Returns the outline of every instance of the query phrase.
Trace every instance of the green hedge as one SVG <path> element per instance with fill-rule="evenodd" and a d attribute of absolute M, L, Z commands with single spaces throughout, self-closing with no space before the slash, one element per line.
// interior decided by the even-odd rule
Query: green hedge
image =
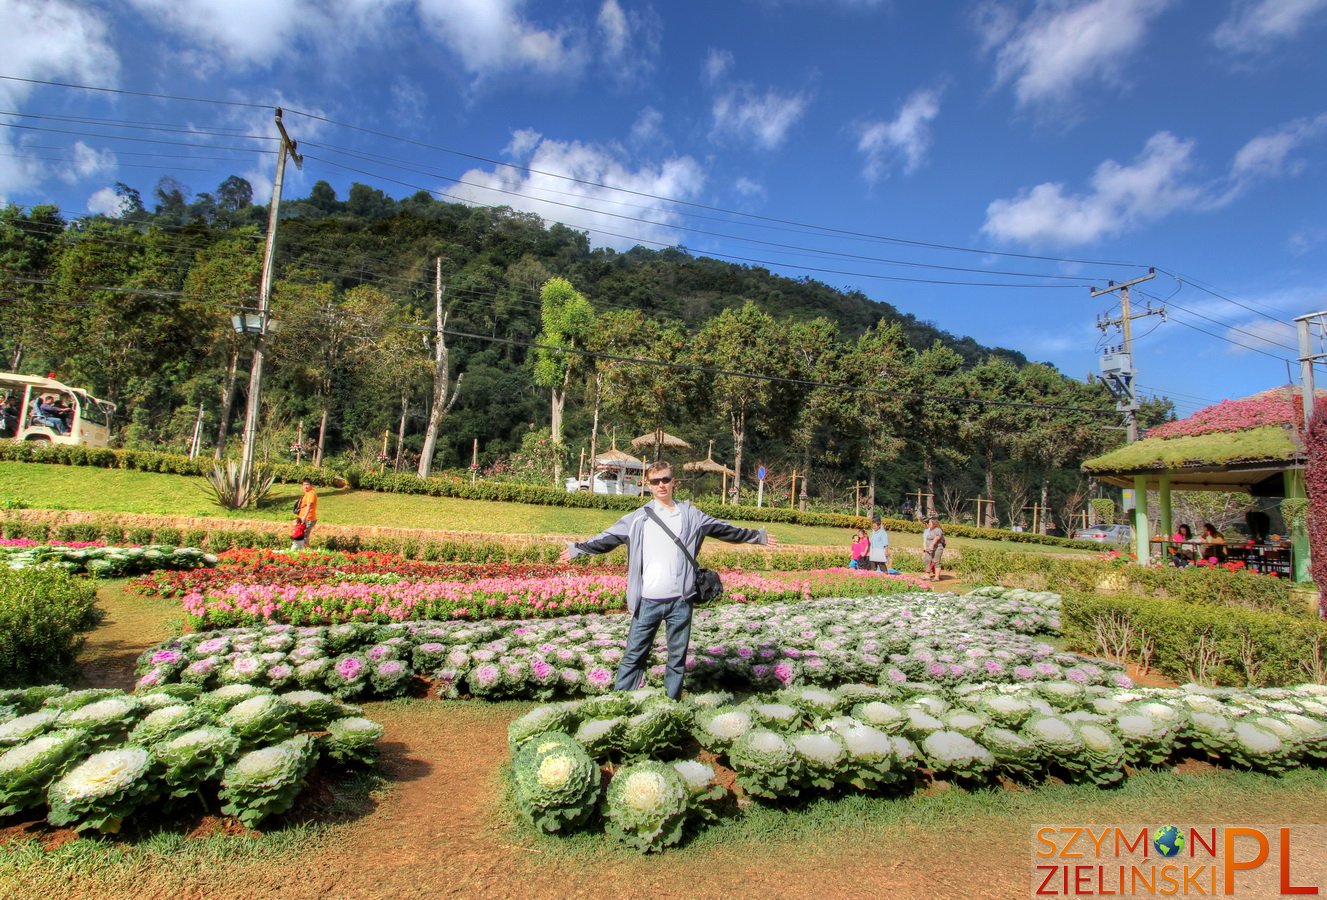
<path fill-rule="evenodd" d="M 51 444 L 39 441 L 0 441 L 0 462 L 26 462 L 132 470 L 201 477 L 211 472 L 215 461 L 209 457 L 193 459 L 183 455 L 144 451 Z M 279 483 L 297 483 L 307 479 L 320 486 L 333 486 L 338 480 L 353 485 L 358 481 L 359 471 L 341 472 L 309 465 L 282 464 L 271 466 Z"/>
<path fill-rule="evenodd" d="M 966 581 L 1053 590 L 1058 592 L 1075 591 L 1137 594 L 1192 604 L 1238 607 L 1304 618 L 1312 613 L 1308 605 L 1291 593 L 1291 581 L 1245 571 L 1232 572 L 1222 568 L 1201 566 L 1152 568 L 1116 561 L 1021 553 L 1003 548 L 966 548 L 950 568 Z"/>
<path fill-rule="evenodd" d="M 1073 592 L 1064 594 L 1062 630 L 1069 647 L 1092 655 L 1140 664 L 1182 682 L 1229 685 L 1267 685 L 1280 686 L 1327 681 L 1327 622 L 1233 607 L 1207 606 L 1135 596 L 1108 596 Z"/>
<path fill-rule="evenodd" d="M 23 686 L 61 679 L 71 673 L 85 634 L 97 624 L 101 615 L 95 606 L 96 588 L 94 583 L 57 570 L 43 569 L 12 570 L 0 569 L 0 686 Z"/>
<path fill-rule="evenodd" d="M 412 474 L 363 472 L 355 469 L 339 472 L 325 468 L 280 464 L 273 467 L 278 483 L 298 483 L 307 479 L 320 486 L 330 486 L 339 481 L 369 491 L 566 507 L 629 511 L 641 505 L 641 498 L 566 491 L 552 487 L 517 483 L 469 482 L 444 478 L 421 479 Z M 59 445 L 38 442 L 0 441 L 0 461 L 96 466 L 202 477 L 212 470 L 213 460 L 152 452 Z M 699 502 L 700 508 L 717 517 L 739 521 L 831 527 L 849 529 L 870 528 L 869 517 L 843 514 L 806 512 L 788 508 L 737 506 Z M 1101 549 L 1099 544 L 1025 532 L 1016 532 L 947 523 L 945 529 L 949 536 L 1094 550 Z M 910 519 L 883 519 L 887 530 L 920 534 L 925 524 Z"/>

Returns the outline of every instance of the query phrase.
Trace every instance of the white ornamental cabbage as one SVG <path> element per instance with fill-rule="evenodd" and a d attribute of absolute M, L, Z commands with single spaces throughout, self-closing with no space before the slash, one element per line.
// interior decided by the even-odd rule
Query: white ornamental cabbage
<path fill-rule="evenodd" d="M 593 812 L 600 785 L 599 769 L 576 741 L 565 733 L 551 732 L 524 744 L 513 761 L 516 800 L 524 815 L 540 830 L 546 833 L 554 833 L 574 828 L 585 822 Z"/>
<path fill-rule="evenodd" d="M 786 703 L 753 703 L 750 708 L 755 718 L 761 725 L 783 731 L 791 731 L 798 727 L 801 723 L 803 716 L 802 710 Z"/>
<path fill-rule="evenodd" d="M 47 786 L 67 761 L 84 748 L 86 735 L 77 731 L 48 732 L 0 753 L 0 816 L 12 815 L 26 808 L 39 805 L 44 801 Z"/>
<path fill-rule="evenodd" d="M 150 774 L 153 758 L 146 748 L 131 745 L 94 754 L 51 785 L 48 791 L 49 810 L 47 820 L 54 825 L 73 825 L 76 829 L 93 828 L 108 833 L 119 832 L 121 820 L 137 807 L 154 796 L 156 787 Z"/>
<path fill-rule="evenodd" d="M 247 744 L 258 744 L 284 740 L 294 733 L 294 726 L 290 721 L 293 711 L 291 707 L 277 696 L 269 693 L 263 693 L 238 702 L 217 718 L 218 724 L 231 730 Z"/>
<path fill-rule="evenodd" d="M 619 741 L 625 731 L 626 720 L 621 717 L 599 719 L 590 719 L 581 723 L 574 736 L 592 758 L 601 759 L 618 746 Z"/>
<path fill-rule="evenodd" d="M 1024 725 L 1023 734 L 1037 745 L 1044 757 L 1061 760 L 1077 756 L 1084 749 L 1078 732 L 1072 723 L 1059 716 L 1034 715 Z"/>
<path fill-rule="evenodd" d="M 799 733 L 791 737 L 791 742 L 801 762 L 802 780 L 804 784 L 825 789 L 832 787 L 840 777 L 842 764 L 847 756 L 847 750 L 843 738 L 832 732 Z"/>
<path fill-rule="evenodd" d="M 290 809 L 303 785 L 303 780 L 317 759 L 316 744 L 306 735 L 297 735 L 283 742 L 248 752 L 225 769 L 219 796 L 224 802 L 222 811 L 237 818 L 246 825 L 253 827 L 270 815 L 284 812 Z"/>
<path fill-rule="evenodd" d="M 748 794 L 769 799 L 797 795 L 796 781 L 799 771 L 797 752 L 791 742 L 782 735 L 764 729 L 754 729 L 734 741 L 728 753 L 730 766 L 737 772 L 738 782 Z"/>
<path fill-rule="evenodd" d="M 681 760 L 673 762 L 673 766 L 691 793 L 696 794 L 705 792 L 715 777 L 715 771 L 712 765 L 696 760 Z"/>
<path fill-rule="evenodd" d="M 909 705 L 919 707 L 932 716 L 938 717 L 945 713 L 951 706 L 947 701 L 940 697 L 932 695 L 919 695 L 910 700 Z"/>
<path fill-rule="evenodd" d="M 1131 708 L 1115 718 L 1114 727 L 1125 748 L 1127 760 L 1132 764 L 1159 765 L 1167 760 L 1174 748 L 1173 736 L 1169 728 L 1159 719 L 1135 711 Z"/>
<path fill-rule="evenodd" d="M 324 747 L 330 757 L 344 764 L 358 763 L 368 765 L 377 755 L 377 743 L 384 734 L 384 727 L 377 722 L 363 717 L 352 716 L 332 721 L 327 727 L 327 734 L 323 741 Z"/>
<path fill-rule="evenodd" d="M 928 735 L 945 729 L 944 722 L 919 707 L 909 707 L 905 712 L 907 718 L 905 729 L 909 736 L 916 740 L 922 740 Z"/>
<path fill-rule="evenodd" d="M 677 843 L 681 838 L 689 807 L 687 786 L 675 768 L 664 763 L 645 761 L 622 767 L 614 775 L 605 797 L 604 810 L 607 832 L 621 841 L 643 852 L 657 851 Z"/>
<path fill-rule="evenodd" d="M 1230 751 L 1232 760 L 1240 765 L 1272 772 L 1283 771 L 1293 763 L 1285 743 L 1277 733 L 1241 718 L 1233 724 L 1235 741 Z"/>
<path fill-rule="evenodd" d="M 328 723 L 342 717 L 359 714 L 360 709 L 345 703 L 326 693 L 312 690 L 297 690 L 280 694 L 281 700 L 291 707 L 293 719 L 302 727 L 317 730 L 325 729 Z"/>
<path fill-rule="evenodd" d="M 989 727 L 982 732 L 981 742 L 992 754 L 995 764 L 1002 773 L 1015 778 L 1028 778 L 1041 771 L 1042 763 L 1040 748 L 1033 741 L 1009 729 L 1000 727 Z"/>
<path fill-rule="evenodd" d="M 853 718 L 889 732 L 896 732 L 901 730 L 908 721 L 907 716 L 898 708 L 882 701 L 871 701 L 856 705 L 852 711 Z"/>
<path fill-rule="evenodd" d="M 56 709 L 40 709 L 35 712 L 14 718 L 0 725 L 0 747 L 12 746 L 25 742 L 38 735 L 55 727 L 61 713 Z"/>
<path fill-rule="evenodd" d="M 720 750 L 728 747 L 734 742 L 750 731 L 753 726 L 753 719 L 749 711 L 745 709 L 728 707 L 697 712 L 698 727 L 694 735 L 703 746 L 711 750 Z"/>
<path fill-rule="evenodd" d="M 734 698 L 732 694 L 727 692 L 717 691 L 715 692 L 706 692 L 689 695 L 686 699 L 689 703 L 699 709 L 713 709 L 732 704 Z"/>
<path fill-rule="evenodd" d="M 959 708 L 952 710 L 941 717 L 946 728 L 959 732 L 973 738 L 977 738 L 988 724 L 986 718 L 969 710 Z"/>
<path fill-rule="evenodd" d="M 126 695 L 99 700 L 62 713 L 60 720 L 60 727 L 84 730 L 94 737 L 122 734 L 130 728 L 143 708 L 136 698 Z"/>
<path fill-rule="evenodd" d="M 1033 713 L 1032 704 L 1025 698 L 1007 694 L 989 694 L 981 697 L 977 702 L 977 708 L 994 723 L 1005 728 L 1017 728 Z"/>
<path fill-rule="evenodd" d="M 1084 749 L 1075 758 L 1066 761 L 1066 770 L 1100 787 L 1116 784 L 1124 779 L 1125 751 L 1122 743 L 1108 727 L 1094 723 L 1083 723 L 1076 726 Z"/>
<path fill-rule="evenodd" d="M 812 715 L 827 715 L 833 713 L 838 707 L 840 701 L 838 696 L 831 691 L 815 687 L 804 687 L 787 690 L 780 695 L 785 701 L 802 709 Z"/>
<path fill-rule="evenodd" d="M 976 778 L 986 775 L 994 765 L 994 757 L 987 749 L 967 736 L 956 731 L 940 730 L 928 735 L 922 742 L 922 750 L 935 772 L 957 777 Z"/>
<path fill-rule="evenodd" d="M 155 744 L 152 750 L 164 769 L 163 778 L 173 798 L 187 797 L 197 791 L 202 784 L 218 777 L 226 764 L 237 756 L 240 748 L 240 739 L 228 729 L 211 726 L 201 726 Z"/>
<path fill-rule="evenodd" d="M 148 745 L 188 729 L 201 722 L 199 714 L 185 704 L 178 703 L 152 710 L 133 728 L 129 735 L 129 743 Z"/>
<path fill-rule="evenodd" d="M 513 752 L 524 743 L 540 734 L 556 731 L 565 732 L 574 727 L 576 721 L 568 704 L 550 704 L 537 707 L 511 722 L 508 727 L 508 746 Z"/>

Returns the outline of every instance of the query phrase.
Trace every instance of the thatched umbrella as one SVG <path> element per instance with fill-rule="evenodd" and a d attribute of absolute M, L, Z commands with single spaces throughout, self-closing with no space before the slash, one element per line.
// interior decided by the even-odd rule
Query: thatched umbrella
<path fill-rule="evenodd" d="M 681 438 L 665 432 L 660 428 L 650 433 L 644 434 L 635 438 L 630 442 L 632 447 L 638 449 L 653 446 L 655 459 L 661 458 L 664 448 L 685 449 L 690 449 L 691 445 Z"/>
<path fill-rule="evenodd" d="M 713 441 L 709 442 L 709 452 L 705 460 L 686 463 L 683 467 L 684 471 L 707 474 L 712 473 L 721 474 L 723 481 L 721 498 L 725 498 L 720 502 L 726 502 L 728 479 L 735 476 L 735 471 L 713 460 L 712 455 Z"/>

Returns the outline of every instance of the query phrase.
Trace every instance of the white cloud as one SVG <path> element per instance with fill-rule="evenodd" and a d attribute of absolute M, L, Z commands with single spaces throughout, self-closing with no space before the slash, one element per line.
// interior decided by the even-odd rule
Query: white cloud
<path fill-rule="evenodd" d="M 564 29 L 551 30 L 537 27 L 521 14 L 526 0 L 418 0 L 420 14 L 426 25 L 460 60 L 465 69 L 479 79 L 504 72 L 529 71 L 547 75 L 578 74 L 586 60 L 583 45 Z"/>
<path fill-rule="evenodd" d="M 1159 218 L 1199 198 L 1199 190 L 1184 183 L 1191 166 L 1192 141 L 1183 141 L 1166 131 L 1151 136 L 1135 163 L 1126 167 L 1110 160 L 1100 164 L 1091 178 L 1091 190 L 1081 194 L 1069 193 L 1061 183 L 1043 183 L 1010 199 L 998 199 L 989 204 L 982 232 L 998 240 L 1040 245 L 1065 245 L 1086 244 L 1120 233 L 1139 222 Z"/>
<path fill-rule="evenodd" d="M 612 149 L 573 141 L 565 142 L 543 139 L 529 149 L 528 171 L 505 165 L 494 170 L 473 169 L 461 176 L 462 184 L 447 188 L 448 195 L 480 205 L 505 205 L 540 215 L 543 219 L 590 231 L 589 238 L 596 245 L 626 249 L 643 242 L 678 243 L 680 219 L 672 203 L 652 196 L 688 200 L 697 196 L 705 181 L 704 169 L 691 157 L 674 157 L 656 165 L 633 166 Z M 621 216 L 650 220 L 654 225 L 626 219 Z"/>
<path fill-rule="evenodd" d="M 104 187 L 92 193 L 87 202 L 87 210 L 94 214 L 104 215 L 113 218 L 119 218 L 128 211 L 128 205 L 125 199 L 120 197 L 113 188 Z"/>
<path fill-rule="evenodd" d="M 604 0 L 597 18 L 599 41 L 594 51 L 598 62 L 612 78 L 621 83 L 632 83 L 645 79 L 652 71 L 659 51 L 662 29 L 660 18 L 648 9 L 627 13 L 617 0 Z"/>
<path fill-rule="evenodd" d="M 747 199 L 762 200 L 766 197 L 767 192 L 764 186 L 750 178 L 744 176 L 738 178 L 735 183 L 734 187 L 738 194 Z"/>
<path fill-rule="evenodd" d="M 1109 159 L 1098 166 L 1090 180 L 1090 190 L 1075 195 L 1059 183 L 1044 182 L 1009 199 L 997 199 L 988 205 L 984 233 L 999 240 L 1048 245 L 1087 244 L 1123 233 L 1130 228 L 1180 210 L 1209 211 L 1225 207 L 1263 179 L 1297 174 L 1302 167 L 1291 155 L 1299 146 L 1327 131 L 1327 113 L 1310 119 L 1299 119 L 1249 141 L 1235 154 L 1225 175 L 1204 182 L 1192 178 L 1194 143 L 1164 131 L 1152 135 L 1133 164 L 1123 165 Z"/>
<path fill-rule="evenodd" d="M 1311 19 L 1327 11 L 1327 0 L 1240 0 L 1212 33 L 1211 38 L 1214 44 L 1223 51 L 1240 54 L 1262 53 L 1277 43 L 1297 37 L 1308 25 Z"/>
<path fill-rule="evenodd" d="M 520 129 L 513 132 L 511 141 L 503 151 L 504 155 L 519 159 L 528 156 L 538 145 L 542 138 L 542 134 L 534 129 Z"/>
<path fill-rule="evenodd" d="M 69 178 L 71 184 L 79 178 L 90 178 L 105 172 L 114 170 L 117 165 L 117 159 L 113 151 L 107 150 L 99 151 L 78 140 L 73 146 L 72 150 L 74 159 L 71 174 L 76 177 Z"/>
<path fill-rule="evenodd" d="M 1321 245 L 1327 244 L 1327 227 L 1320 227 L 1314 228 L 1310 227 L 1297 230 L 1291 234 L 1288 240 L 1288 245 L 1292 255 L 1301 256 Z"/>
<path fill-rule="evenodd" d="M 426 123 L 426 111 L 429 107 L 429 98 L 425 90 L 413 81 L 403 76 L 399 76 L 392 84 L 390 90 L 394 118 L 403 119 L 416 124 Z"/>
<path fill-rule="evenodd" d="M 4 0 L 0 5 L 0 57 L 6 75 L 43 80 L 67 80 L 114 87 L 119 78 L 119 60 L 110 42 L 107 25 L 95 10 L 64 0 Z M 14 158 L 23 154 L 22 143 L 0 133 L 0 201 L 36 189 L 46 174 L 44 167 L 36 161 Z M 19 109 L 38 86 L 15 81 L 0 81 L 0 108 Z"/>
<path fill-rule="evenodd" d="M 1038 0 L 1032 13 L 1020 22 L 1008 5 L 987 2 L 978 7 L 974 22 L 984 48 L 996 50 L 996 84 L 1012 84 L 1019 107 L 1027 107 L 1047 102 L 1059 103 L 1068 99 L 1076 89 L 1091 81 L 1119 82 L 1131 56 L 1141 47 L 1150 24 L 1172 0 Z"/>
<path fill-rule="evenodd" d="M 203 72 L 215 71 L 225 66 L 264 69 L 300 50 L 310 49 L 331 55 L 387 34 L 388 15 L 394 8 L 405 6 L 410 0 L 338 0 L 334 3 L 311 0 L 129 0 L 133 5 L 156 25 L 191 40 L 201 52 L 181 51 Z"/>
<path fill-rule="evenodd" d="M 662 135 L 663 114 L 657 109 L 651 106 L 647 106 L 640 111 L 631 129 L 629 139 L 632 144 L 639 146 L 649 145 L 660 139 Z"/>
<path fill-rule="evenodd" d="M 704 70 L 705 77 L 708 83 L 712 84 L 719 83 L 735 65 L 734 55 L 729 50 L 711 48 L 707 53 Z"/>
<path fill-rule="evenodd" d="M 809 105 L 809 96 L 804 92 L 784 94 L 769 88 L 762 94 L 749 85 L 741 85 L 725 91 L 715 99 L 712 109 L 713 120 L 712 137 L 729 137 L 749 141 L 759 148 L 768 150 L 775 149 L 783 143 L 792 127 L 800 120 Z"/>
<path fill-rule="evenodd" d="M 869 122 L 860 127 L 858 149 L 865 157 L 863 176 L 872 183 L 887 175 L 894 162 L 901 159 L 904 173 L 911 173 L 924 163 L 931 141 L 931 123 L 940 113 L 940 96 L 938 91 L 926 89 L 914 92 L 903 104 L 894 120 Z"/>

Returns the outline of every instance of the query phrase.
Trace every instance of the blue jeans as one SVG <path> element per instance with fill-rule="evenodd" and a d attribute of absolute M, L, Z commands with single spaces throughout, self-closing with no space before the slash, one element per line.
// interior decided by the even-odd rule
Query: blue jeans
<path fill-rule="evenodd" d="M 690 639 L 692 607 L 688 601 L 678 598 L 669 600 L 641 600 L 632 621 L 627 640 L 627 647 L 616 674 L 615 689 L 623 691 L 635 689 L 641 685 L 660 622 L 666 623 L 667 660 L 664 684 L 668 696 L 675 700 L 680 698 L 685 674 L 685 663 Z"/>

